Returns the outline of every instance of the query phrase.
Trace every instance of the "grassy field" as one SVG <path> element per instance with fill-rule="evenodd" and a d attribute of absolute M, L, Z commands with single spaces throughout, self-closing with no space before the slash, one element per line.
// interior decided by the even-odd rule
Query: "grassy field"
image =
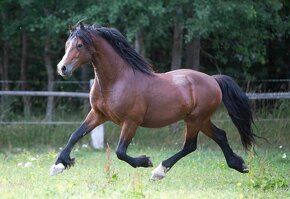
<path fill-rule="evenodd" d="M 183 159 L 177 163 L 162 181 L 156 182 L 148 181 L 153 168 L 146 169 L 142 168 L 135 169 L 117 159 L 115 155 L 110 148 L 105 151 L 94 151 L 91 149 L 78 146 L 72 154 L 76 159 L 76 166 L 57 176 L 49 176 L 49 168 L 55 159 L 57 151 L 50 149 L 42 149 L 41 151 L 29 150 L 23 150 L 16 153 L 3 153 L 0 157 L 0 168 L 1 172 L 0 183 L 0 198 L 151 198 L 269 198 L 290 198 L 289 181 L 290 183 L 290 163 L 289 158 L 283 158 L 283 148 L 281 149 L 266 151 L 258 151 L 259 155 L 254 157 L 251 153 L 246 155 L 239 151 L 238 153 L 243 155 L 248 163 L 251 170 L 250 174 L 241 174 L 227 167 L 221 152 L 217 150 L 205 149 L 201 149 Z M 177 150 L 169 149 L 164 149 L 157 151 L 155 149 L 143 148 L 132 146 L 129 152 L 134 155 L 141 154 L 146 154 L 151 156 L 155 166 L 161 161 L 174 153 Z"/>
<path fill-rule="evenodd" d="M 110 148 L 99 151 L 95 151 L 89 147 L 89 136 L 82 140 L 74 149 L 72 156 L 76 158 L 76 166 L 57 176 L 49 177 L 49 168 L 54 162 L 60 147 L 64 146 L 69 136 L 79 125 L 2 125 L 0 129 L 0 198 L 111 198 L 221 198 L 290 198 L 290 124 L 288 120 L 282 119 L 288 117 L 289 108 L 282 108 L 270 114 L 259 113 L 267 120 L 256 119 L 255 133 L 267 138 L 269 142 L 259 139 L 256 148 L 257 153 L 243 151 L 238 133 L 225 112 L 221 111 L 216 115 L 214 120 L 217 125 L 227 131 L 230 144 L 234 150 L 245 159 L 250 169 L 250 174 L 241 174 L 227 167 L 222 152 L 212 140 L 201 134 L 198 140 L 198 150 L 181 160 L 171 169 L 163 180 L 156 182 L 149 181 L 153 168 L 146 169 L 142 168 L 134 169 L 124 162 L 118 160 L 114 152 L 119 135 L 120 128 L 109 123 L 105 125 L 106 133 L 106 142 Z M 140 128 L 129 148 L 129 155 L 136 156 L 145 154 L 151 157 L 155 168 L 163 160 L 177 152 L 182 145 L 183 139 L 183 127 L 181 123 L 176 133 L 172 132 L 169 127 L 158 129 L 150 129 Z M 276 121 L 271 118 L 282 118 Z"/>

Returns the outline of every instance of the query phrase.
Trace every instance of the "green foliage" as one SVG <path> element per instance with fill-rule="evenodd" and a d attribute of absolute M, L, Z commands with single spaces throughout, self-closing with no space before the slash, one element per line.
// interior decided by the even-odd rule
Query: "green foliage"
<path fill-rule="evenodd" d="M 227 64 L 232 60 L 239 63 L 244 66 L 243 70 L 248 73 L 249 68 L 255 63 L 266 64 L 266 49 L 268 41 L 285 34 L 285 31 L 289 25 L 285 26 L 286 20 L 285 22 L 278 13 L 282 9 L 282 5 L 280 1 L 242 1 L 244 2 L 236 1 L 193 1 L 194 13 L 193 17 L 187 19 L 186 24 L 188 31 L 186 38 L 187 42 L 194 36 L 199 36 L 203 38 L 213 37 L 213 41 L 212 46 L 216 52 L 215 56 L 223 64 Z"/>
<path fill-rule="evenodd" d="M 4 47 L 8 51 L 9 65 L 9 80 L 20 80 L 21 38 L 21 33 L 26 31 L 28 38 L 28 79 L 35 82 L 47 80 L 47 72 L 44 66 L 44 52 L 45 38 L 50 35 L 51 41 L 51 50 L 52 64 L 56 65 L 63 55 L 65 41 L 68 35 L 68 24 L 74 25 L 80 20 L 86 19 L 86 23 L 96 23 L 104 26 L 115 27 L 125 34 L 132 45 L 137 39 L 138 32 L 142 35 L 146 58 L 154 65 L 154 69 L 158 72 L 164 72 L 170 70 L 170 58 L 172 49 L 174 20 L 178 14 L 178 20 L 183 24 L 184 36 L 184 44 L 190 42 L 193 37 L 201 37 L 201 70 L 209 74 L 214 74 L 221 72 L 243 80 L 266 78 L 289 78 L 290 30 L 290 5 L 288 0 L 275 0 L 257 1 L 247 0 L 243 1 L 209 0 L 164 0 L 156 1 L 152 0 L 146 1 L 124 0 L 94 0 L 74 1 L 64 0 L 60 1 L 50 0 L 45 1 L 31 0 L 1 0 L 0 5 L 1 12 L 0 21 L 0 42 L 7 44 L 0 47 L 0 59 L 2 63 Z M 31 84 L 31 90 L 41 89 L 45 90 L 47 88 L 40 88 Z M 80 73 L 76 73 L 75 79 L 80 79 Z M 177 14 L 176 8 L 181 8 L 181 13 Z M 183 55 L 183 63 L 186 53 L 184 48 Z M 19 85 L 12 88 L 10 89 L 19 89 Z"/>
<path fill-rule="evenodd" d="M 250 188 L 257 189 L 261 189 L 264 191 L 272 191 L 277 189 L 284 188 L 284 189 L 289 188 L 289 183 L 285 177 L 284 178 L 285 175 L 278 174 L 275 170 L 273 170 L 267 161 L 268 160 L 262 159 L 257 167 L 253 166 L 251 168 L 249 175 L 249 180 L 248 185 Z M 282 157 L 278 155 L 278 157 L 282 158 L 284 157 Z M 286 163 L 286 162 L 287 161 L 283 162 Z M 252 164 L 251 161 L 250 164 Z"/>
<path fill-rule="evenodd" d="M 289 185 L 284 176 L 274 176 L 270 173 L 267 174 L 264 174 L 260 176 L 253 175 L 251 179 L 250 178 L 249 186 L 252 188 L 259 188 L 265 191 L 271 191 L 280 188 L 285 188 L 289 187 Z"/>
<path fill-rule="evenodd" d="M 155 49 L 160 49 L 168 52 L 159 55 L 167 60 L 164 56 L 170 56 L 170 52 L 172 37 L 172 30 L 176 7 L 182 7 L 182 15 L 179 16 L 184 25 L 185 35 L 185 42 L 189 42 L 192 37 L 201 37 L 206 43 L 204 50 L 213 55 L 225 73 L 233 73 L 240 70 L 243 74 L 250 74 L 254 66 L 258 66 L 262 67 L 268 64 L 268 50 L 269 42 L 280 42 L 284 43 L 288 40 L 290 31 L 289 16 L 289 3 L 286 1 L 275 0 L 259 1 L 228 1 L 220 0 L 216 1 L 208 0 L 183 1 L 171 0 L 156 1 L 112 0 L 105 1 L 101 0 L 96 1 L 88 0 L 80 2 L 76 1 L 52 1 L 20 0 L 14 1 L 6 0 L 1 2 L 0 7 L 5 17 L 1 19 L 1 36 L 2 40 L 11 40 L 19 34 L 19 30 L 24 29 L 30 33 L 29 36 L 33 43 L 29 46 L 34 46 L 35 54 L 39 54 L 40 50 L 43 45 L 43 41 L 34 41 L 35 38 L 41 39 L 45 34 L 49 33 L 53 38 L 54 48 L 57 53 L 55 55 L 60 58 L 60 45 L 65 39 L 67 31 L 67 26 L 69 23 L 73 24 L 82 19 L 86 18 L 87 22 L 96 23 L 107 26 L 115 26 L 127 35 L 130 42 L 134 42 L 136 33 L 139 31 L 143 32 L 147 52 L 156 53 Z M 152 57 L 157 64 L 157 70 L 162 68 L 164 64 L 170 64 L 166 61 L 159 63 L 153 54 L 149 53 L 148 58 Z M 12 46 L 21 47 L 14 40 Z M 30 71 L 34 71 L 32 65 Z M 232 66 L 237 66 L 233 70 Z"/>

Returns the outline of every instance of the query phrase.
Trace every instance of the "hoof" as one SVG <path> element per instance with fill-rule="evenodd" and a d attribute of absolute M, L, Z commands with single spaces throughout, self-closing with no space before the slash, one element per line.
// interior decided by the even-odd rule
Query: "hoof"
<path fill-rule="evenodd" d="M 241 173 L 249 173 L 249 170 L 246 164 L 244 163 L 243 162 L 242 167 Z"/>
<path fill-rule="evenodd" d="M 56 165 L 55 164 L 51 166 L 53 167 L 50 168 L 50 176 L 53 176 L 58 174 L 64 171 L 65 170 L 65 166 L 61 163 L 60 163 Z"/>
<path fill-rule="evenodd" d="M 236 155 L 237 158 L 234 159 L 228 163 L 228 166 L 233 169 L 234 169 L 239 172 L 242 173 L 249 173 L 249 170 L 245 162 L 240 157 Z"/>
<path fill-rule="evenodd" d="M 137 167 L 145 167 L 145 168 L 149 167 L 153 167 L 153 164 L 151 160 L 149 159 L 151 158 L 144 155 L 141 155 L 143 156 L 139 156 L 139 157 L 135 159 L 138 161 Z"/>
<path fill-rule="evenodd" d="M 158 167 L 153 170 L 152 175 L 150 178 L 150 180 L 155 181 L 163 179 L 166 175 L 166 173 L 168 170 L 169 169 L 163 166 L 162 167 L 162 163 L 160 163 Z"/>
<path fill-rule="evenodd" d="M 148 167 L 153 167 L 153 164 L 151 160 L 149 159 L 148 163 Z"/>

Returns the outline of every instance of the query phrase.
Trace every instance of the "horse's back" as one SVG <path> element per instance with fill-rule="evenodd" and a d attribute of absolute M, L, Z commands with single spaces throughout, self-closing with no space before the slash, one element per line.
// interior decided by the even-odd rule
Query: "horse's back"
<path fill-rule="evenodd" d="M 152 78 L 149 84 L 150 89 L 145 94 L 148 100 L 148 106 L 146 116 L 145 115 L 143 126 L 154 127 L 163 126 L 185 118 L 191 115 L 197 115 L 201 113 L 210 114 L 215 111 L 221 100 L 221 91 L 216 81 L 210 76 L 203 73 L 187 69 L 183 69 L 160 74 L 158 74 Z"/>
<path fill-rule="evenodd" d="M 188 69 L 181 69 L 179 70 L 171 71 L 167 73 L 164 73 L 164 76 L 169 76 L 170 79 L 175 82 L 179 82 L 173 79 L 177 79 L 180 77 L 180 78 L 185 79 L 182 81 L 186 81 L 190 82 L 191 87 L 192 91 L 191 93 L 195 96 L 196 100 L 199 100 L 199 97 L 206 98 L 218 98 L 220 102 L 221 100 L 221 91 L 219 86 L 216 80 L 211 76 L 201 72 Z"/>
<path fill-rule="evenodd" d="M 200 108 L 206 108 L 208 109 L 213 108 L 213 109 L 221 103 L 222 95 L 221 90 L 216 80 L 211 76 L 201 72 L 188 69 L 180 69 L 182 70 L 177 70 L 166 73 L 168 75 L 173 77 L 184 76 L 190 83 L 191 87 L 190 94 L 191 94 L 193 99 L 194 99 L 194 106 Z"/>

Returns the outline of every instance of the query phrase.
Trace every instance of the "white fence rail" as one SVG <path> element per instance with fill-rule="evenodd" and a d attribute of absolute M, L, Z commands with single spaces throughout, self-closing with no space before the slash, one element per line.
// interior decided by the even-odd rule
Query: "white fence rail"
<path fill-rule="evenodd" d="M 87 98 L 89 97 L 89 93 L 75 92 L 67 92 L 47 91 L 0 91 L 0 96 L 41 96 L 46 97 L 50 96 L 59 97 L 72 97 L 83 98 Z M 246 93 L 249 98 L 249 99 L 253 100 L 272 99 L 290 99 L 290 92 L 275 92 L 271 93 Z"/>
<path fill-rule="evenodd" d="M 47 97 L 51 96 L 58 97 L 74 97 L 83 98 L 87 98 L 89 97 L 89 93 L 73 92 L 65 92 L 47 91 L 0 91 L 0 96 L 42 96 Z"/>
<path fill-rule="evenodd" d="M 249 98 L 249 99 L 254 100 L 271 99 L 290 99 L 290 92 L 275 92 L 271 93 L 246 93 Z"/>

